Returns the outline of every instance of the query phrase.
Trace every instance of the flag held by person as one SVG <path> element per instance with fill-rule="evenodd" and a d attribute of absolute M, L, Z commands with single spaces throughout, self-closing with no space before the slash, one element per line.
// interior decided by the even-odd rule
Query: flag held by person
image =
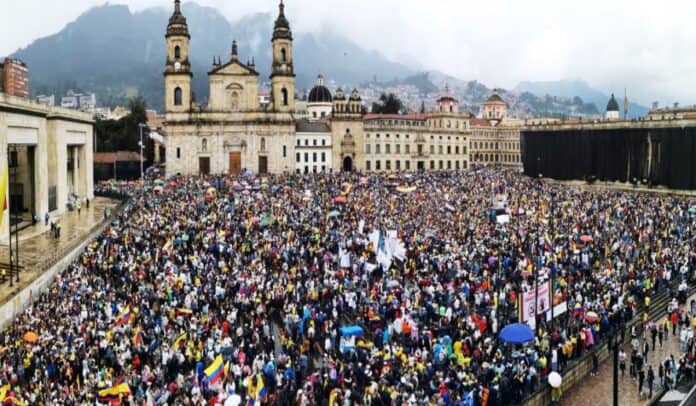
<path fill-rule="evenodd" d="M 221 355 L 218 355 L 214 361 L 203 371 L 211 384 L 213 384 L 220 380 L 224 377 L 224 365 L 223 360 Z"/>
<path fill-rule="evenodd" d="M 127 305 L 117 316 L 115 320 L 115 326 L 117 327 L 122 326 L 130 322 L 132 316 L 131 314 L 131 310 L 129 305 Z"/>

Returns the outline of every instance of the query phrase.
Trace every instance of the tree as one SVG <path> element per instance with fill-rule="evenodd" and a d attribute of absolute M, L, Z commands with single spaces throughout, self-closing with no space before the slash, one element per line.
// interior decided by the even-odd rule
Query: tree
<path fill-rule="evenodd" d="M 138 97 L 129 100 L 128 104 L 129 114 L 118 120 L 96 120 L 95 127 L 97 138 L 98 152 L 131 151 L 139 152 L 140 130 L 139 123 L 147 123 L 146 106 L 145 99 Z M 146 134 L 144 131 L 143 136 L 145 142 Z M 147 149 L 147 141 L 145 144 Z"/>
<path fill-rule="evenodd" d="M 372 113 L 383 114 L 399 114 L 403 107 L 402 101 L 392 93 L 386 94 L 382 93 L 378 102 L 373 103 L 372 108 Z"/>

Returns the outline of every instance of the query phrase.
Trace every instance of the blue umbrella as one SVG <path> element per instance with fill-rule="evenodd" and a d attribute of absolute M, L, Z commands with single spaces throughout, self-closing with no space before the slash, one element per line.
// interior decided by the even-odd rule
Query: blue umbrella
<path fill-rule="evenodd" d="M 499 339 L 505 343 L 516 344 L 524 344 L 533 341 L 534 337 L 534 333 L 526 324 L 520 323 L 514 323 L 510 324 L 503 328 L 499 335 Z"/>

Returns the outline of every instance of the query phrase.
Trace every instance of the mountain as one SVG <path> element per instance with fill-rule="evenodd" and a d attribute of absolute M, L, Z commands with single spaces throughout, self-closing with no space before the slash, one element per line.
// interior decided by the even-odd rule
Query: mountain
<path fill-rule="evenodd" d="M 579 97 L 586 102 L 593 103 L 599 111 L 603 113 L 611 96 L 593 88 L 585 81 L 578 79 L 566 79 L 557 81 L 544 81 L 532 82 L 526 81 L 519 83 L 515 89 L 518 93 L 527 92 L 544 97 L 547 95 L 570 98 Z M 629 99 L 628 114 L 629 118 L 634 118 L 643 116 L 648 113 L 649 108 L 630 101 L 630 94 Z M 620 93 L 620 89 L 616 89 L 617 93 L 615 95 L 621 109 L 623 109 L 623 98 Z"/>
<path fill-rule="evenodd" d="M 127 98 L 142 95 L 150 107 L 162 110 L 164 89 L 162 73 L 165 59 L 165 31 L 171 11 L 163 8 L 153 8 L 132 14 L 127 6 L 107 4 L 87 11 L 56 34 L 39 39 L 11 55 L 29 64 L 32 95 L 49 94 L 64 95 L 68 89 L 96 92 L 100 104 L 112 106 L 125 104 Z M 269 82 L 271 59 L 271 39 L 274 14 L 261 13 L 245 16 L 234 22 L 229 21 L 215 9 L 190 2 L 182 6 L 188 22 L 191 35 L 190 52 L 194 76 L 192 87 L 198 101 L 203 103 L 207 98 L 208 90 L 207 73 L 211 67 L 213 56 L 220 56 L 224 62 L 229 59 L 232 38 L 238 40 L 240 59 L 244 61 L 253 57 L 260 74 L 260 83 Z M 337 83 L 348 87 L 378 76 L 392 78 L 410 75 L 415 73 L 404 65 L 389 60 L 377 51 L 364 49 L 340 35 L 325 30 L 317 34 L 295 32 L 294 51 L 298 93 L 312 87 L 318 73 L 323 73 Z"/>

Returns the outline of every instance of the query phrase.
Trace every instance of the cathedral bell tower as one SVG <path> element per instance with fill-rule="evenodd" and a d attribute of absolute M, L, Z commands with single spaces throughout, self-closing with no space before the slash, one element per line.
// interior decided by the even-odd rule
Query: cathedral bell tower
<path fill-rule="evenodd" d="M 295 94 L 295 77 L 293 64 L 292 35 L 289 23 L 284 13 L 285 6 L 281 0 L 279 6 L 279 14 L 274 25 L 274 30 L 272 38 L 272 45 L 273 53 L 271 75 L 270 74 L 273 105 L 273 110 L 279 112 L 295 112 L 295 106 L 294 98 Z"/>
<path fill-rule="evenodd" d="M 191 82 L 193 75 L 190 64 L 189 57 L 189 48 L 190 36 L 186 19 L 181 11 L 181 7 L 180 0 L 175 0 L 175 8 L 173 13 L 169 20 L 165 37 L 167 45 L 167 59 L 164 73 L 165 81 L 165 110 L 169 113 L 177 113 L 189 111 L 191 104 Z"/>

